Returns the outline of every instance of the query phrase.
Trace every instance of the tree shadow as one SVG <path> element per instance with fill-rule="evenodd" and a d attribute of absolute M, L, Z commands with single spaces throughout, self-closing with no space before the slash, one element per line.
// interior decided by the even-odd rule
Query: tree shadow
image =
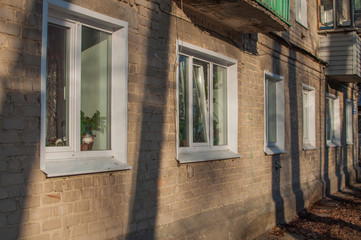
<path fill-rule="evenodd" d="M 144 76 L 141 72 L 137 77 L 145 80 L 142 83 L 144 87 L 143 92 L 144 96 L 141 101 L 142 105 L 141 110 L 142 117 L 138 121 L 137 126 L 140 130 L 140 135 L 139 158 L 134 163 L 132 170 L 136 176 L 133 188 L 134 196 L 132 197 L 128 220 L 128 233 L 125 238 L 130 240 L 137 239 L 155 239 L 155 230 L 157 217 L 158 195 L 159 184 L 163 184 L 160 178 L 160 160 L 164 161 L 161 150 L 164 139 L 165 124 L 170 124 L 174 120 L 166 110 L 168 88 L 167 81 L 169 76 L 168 72 L 171 68 L 168 63 L 169 34 L 170 22 L 170 15 L 161 12 L 165 10 L 170 12 L 172 1 L 168 0 L 157 5 L 157 10 L 150 11 L 149 19 L 156 21 L 160 25 L 155 29 L 151 29 L 146 37 L 147 41 L 146 44 L 147 48 L 145 52 L 146 64 L 144 71 Z M 123 235 L 118 237 L 123 240 Z"/>
<path fill-rule="evenodd" d="M 275 204 L 275 218 L 276 224 L 277 226 L 285 223 L 286 222 L 285 215 L 285 211 L 284 198 L 282 197 L 281 190 L 281 178 L 280 159 L 280 155 L 273 155 L 272 158 L 272 198 Z"/>
<path fill-rule="evenodd" d="M 40 205 L 40 199 L 38 195 L 29 200 L 28 193 L 38 194 L 43 189 L 35 182 L 35 178 L 44 178 L 41 172 L 33 175 L 33 169 L 39 170 L 40 163 L 39 158 L 40 114 L 40 77 L 39 79 L 41 52 L 39 42 L 41 42 L 42 2 L 36 1 L 26 1 L 23 5 L 21 1 L 2 3 L 3 10 L 11 14 L 1 17 L 8 18 L 0 31 L 0 49 L 2 57 L 0 57 L 0 235 L 3 240 L 20 238 L 30 229 L 40 228 L 40 224 L 31 224 L 28 208 Z"/>
<path fill-rule="evenodd" d="M 303 192 L 301 188 L 300 180 L 300 160 L 299 125 L 300 127 L 298 110 L 299 112 L 299 106 L 302 106 L 302 103 L 298 103 L 298 89 L 299 83 L 297 83 L 297 79 L 296 66 L 297 56 L 295 50 L 289 49 L 288 66 L 288 84 L 289 96 L 290 104 L 289 102 L 290 115 L 289 113 L 290 119 L 291 152 L 292 170 L 292 190 L 295 197 L 296 203 L 296 212 L 298 213 L 304 209 L 304 196 Z"/>

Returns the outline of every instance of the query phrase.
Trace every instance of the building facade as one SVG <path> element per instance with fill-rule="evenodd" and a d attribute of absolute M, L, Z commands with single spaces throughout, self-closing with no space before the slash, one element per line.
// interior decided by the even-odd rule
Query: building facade
<path fill-rule="evenodd" d="M 360 39 L 358 35 L 359 1 L 336 1 L 284 0 L 275 5 L 270 1 L 221 1 L 71 0 L 3 0 L 0 4 L 0 233 L 3 239 L 252 239 L 276 225 L 292 219 L 299 211 L 323 197 L 343 188 L 357 179 L 359 175 L 357 84 L 360 80 Z"/>

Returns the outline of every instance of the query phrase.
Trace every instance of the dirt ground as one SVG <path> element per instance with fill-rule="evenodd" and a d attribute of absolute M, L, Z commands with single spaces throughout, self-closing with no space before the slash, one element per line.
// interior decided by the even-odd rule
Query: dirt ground
<path fill-rule="evenodd" d="M 339 192 L 332 194 L 326 198 L 321 200 L 314 205 L 302 211 L 297 218 L 290 223 L 275 227 L 257 240 L 274 240 L 278 239 L 282 240 L 301 239 L 319 239 L 326 240 L 346 239 L 361 240 L 361 183 L 357 183 L 350 187 Z"/>

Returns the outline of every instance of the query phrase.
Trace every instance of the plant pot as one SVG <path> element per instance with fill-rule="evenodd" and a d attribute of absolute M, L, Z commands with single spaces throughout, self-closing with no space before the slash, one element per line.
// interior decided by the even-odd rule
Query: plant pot
<path fill-rule="evenodd" d="M 81 151 L 88 151 L 92 150 L 93 145 L 95 137 L 97 136 L 95 135 L 85 134 L 81 136 Z"/>

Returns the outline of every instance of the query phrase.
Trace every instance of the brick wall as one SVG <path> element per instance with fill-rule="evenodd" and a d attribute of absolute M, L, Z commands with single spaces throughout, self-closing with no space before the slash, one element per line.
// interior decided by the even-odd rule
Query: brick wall
<path fill-rule="evenodd" d="M 297 211 L 320 198 L 327 191 L 332 192 L 344 186 L 344 175 L 354 176 L 353 161 L 356 151 L 357 133 L 354 129 L 355 144 L 326 150 L 324 139 L 324 110 L 326 90 L 338 94 L 342 103 L 344 97 L 354 94 L 353 86 L 329 85 L 325 78 L 322 65 L 311 57 L 276 40 L 270 34 L 243 34 L 234 39 L 197 27 L 172 1 L 118 0 L 91 1 L 77 0 L 68 2 L 129 22 L 128 125 L 128 164 L 132 166 L 131 170 L 107 173 L 51 178 L 47 178 L 40 170 L 39 142 L 40 138 L 40 72 L 42 1 L 28 0 L 0 0 L 0 234 L 2 239 L 151 239 L 250 239 L 259 235 L 275 224 L 294 217 Z M 177 39 L 214 51 L 238 60 L 238 130 L 240 159 L 235 159 L 189 164 L 180 164 L 175 160 L 176 150 L 176 43 Z M 264 127 L 264 69 L 285 77 L 286 154 L 274 156 L 266 156 L 263 151 Z M 316 128 L 317 150 L 302 151 L 302 83 L 316 87 Z M 315 26 L 310 23 L 311 32 L 306 32 L 306 42 L 299 35 L 299 25 L 291 29 L 288 40 L 316 54 L 317 46 Z M 277 160 L 282 165 L 282 169 L 275 169 Z M 311 4 L 310 9 L 316 8 Z"/>

